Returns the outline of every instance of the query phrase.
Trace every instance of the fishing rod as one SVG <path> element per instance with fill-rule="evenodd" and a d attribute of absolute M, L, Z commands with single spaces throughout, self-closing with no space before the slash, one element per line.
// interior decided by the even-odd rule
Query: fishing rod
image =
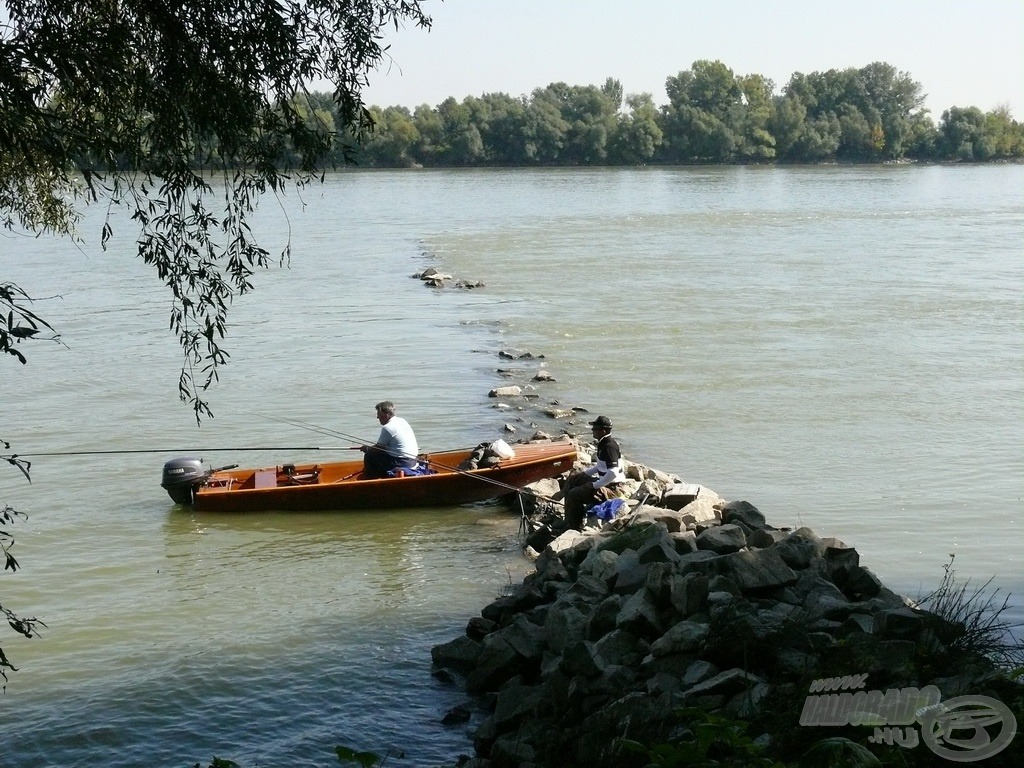
<path fill-rule="evenodd" d="M 375 444 L 338 430 L 335 430 L 306 422 L 264 414 L 257 414 L 265 418 L 277 422 L 309 430 L 332 437 L 342 437 L 360 443 L 360 447 L 369 447 Z M 457 467 L 449 466 L 433 460 L 428 457 L 425 461 L 430 466 L 466 476 L 520 494 L 525 493 L 524 489 L 495 479 L 475 474 Z M 564 501 L 531 491 L 530 495 L 549 502 L 564 505 Z"/>
<path fill-rule="evenodd" d="M 345 450 L 349 447 L 325 446 L 302 446 L 298 447 L 278 446 L 254 446 L 248 447 L 191 448 L 185 449 L 169 449 L 165 448 L 151 449 L 97 450 L 48 452 L 17 453 L 8 455 L 0 455 L 0 459 L 7 460 L 28 457 L 51 457 L 101 455 L 175 453 L 244 452 L 249 451 L 330 451 Z"/>

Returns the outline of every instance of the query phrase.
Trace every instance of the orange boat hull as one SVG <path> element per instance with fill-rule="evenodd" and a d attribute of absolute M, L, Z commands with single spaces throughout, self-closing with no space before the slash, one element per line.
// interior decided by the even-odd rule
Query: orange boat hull
<path fill-rule="evenodd" d="M 434 474 L 368 480 L 360 479 L 362 460 L 251 469 L 236 469 L 214 472 L 194 494 L 194 508 L 201 511 L 233 512 L 355 510 L 453 506 L 499 497 L 541 479 L 557 476 L 571 470 L 577 453 L 568 441 L 514 445 L 515 457 L 501 461 L 499 466 L 472 470 L 457 470 L 458 465 L 472 452 L 467 450 L 428 454 L 426 459 Z"/>

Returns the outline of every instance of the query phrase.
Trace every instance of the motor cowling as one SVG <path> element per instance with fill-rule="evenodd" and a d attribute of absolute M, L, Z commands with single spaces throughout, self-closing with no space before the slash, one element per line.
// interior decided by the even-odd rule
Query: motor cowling
<path fill-rule="evenodd" d="M 182 457 L 167 461 L 163 468 L 161 486 L 166 490 L 173 501 L 178 504 L 193 504 L 195 491 L 208 479 L 210 472 L 204 469 L 200 458 Z"/>

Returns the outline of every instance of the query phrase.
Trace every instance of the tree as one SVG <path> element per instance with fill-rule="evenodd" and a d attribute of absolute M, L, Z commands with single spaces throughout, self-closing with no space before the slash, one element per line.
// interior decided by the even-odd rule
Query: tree
<path fill-rule="evenodd" d="M 430 27 L 416 0 L 276 0 L 222 0 L 199 3 L 188 0 L 0 0 L 0 227 L 75 236 L 80 206 L 106 197 L 111 204 L 127 206 L 141 228 L 137 252 L 173 293 L 171 324 L 185 353 L 178 392 L 192 406 L 197 420 L 212 413 L 202 397 L 229 356 L 218 344 L 225 334 L 228 308 L 234 296 L 249 290 L 252 271 L 269 264 L 269 255 L 251 236 L 248 221 L 261 193 L 314 180 L 322 159 L 338 144 L 338 129 L 358 138 L 372 123 L 360 95 L 368 76 L 387 54 L 380 44 L 382 28 L 407 22 Z M 41 338 L 59 339 L 33 309 L 33 299 L 13 283 L 0 282 L 0 351 L 27 362 L 20 345 Z M 9 526 L 20 514 L 5 505 L 0 510 L 0 547 L 7 571 L 16 569 Z M 323 80 L 334 86 L 332 111 L 308 97 L 308 85 Z M 31 637 L 40 621 L 21 618 L 0 604 L 0 611 L 15 632 Z M 13 455 L 3 459 L 28 474 L 28 465 Z M 0 648 L 0 675 L 13 668 Z M 108 218 L 99 236 L 104 245 L 112 234 Z M 214 186 L 220 189 L 223 208 L 215 211 Z"/>
<path fill-rule="evenodd" d="M 795 153 L 796 159 L 814 162 L 825 160 L 834 156 L 839 147 L 841 139 L 841 129 L 840 120 L 830 113 L 824 116 L 806 120 L 795 146 Z"/>
<path fill-rule="evenodd" d="M 677 162 L 696 161 L 727 161 L 732 159 L 737 146 L 736 128 L 743 129 L 732 122 L 738 118 L 736 108 L 742 106 L 742 91 L 733 72 L 720 61 L 698 60 L 687 70 L 666 79 L 666 91 L 670 102 L 663 108 L 663 128 L 665 136 L 665 155 L 668 160 Z"/>
<path fill-rule="evenodd" d="M 663 133 L 658 123 L 658 110 L 650 93 L 643 93 L 626 96 L 626 103 L 630 113 L 618 115 L 616 125 L 609 143 L 609 159 L 616 164 L 637 165 L 646 164 L 652 160 L 662 143 Z"/>
<path fill-rule="evenodd" d="M 487 104 L 489 117 L 485 125 L 481 127 L 481 133 L 484 144 L 484 150 L 488 161 L 502 165 L 520 166 L 528 163 L 525 130 L 527 103 L 524 97 L 514 98 L 504 93 L 492 93 L 483 95 L 482 101 Z"/>
<path fill-rule="evenodd" d="M 936 146 L 939 140 L 939 133 L 927 109 L 912 114 L 908 121 L 906 134 L 903 141 L 905 155 L 915 159 L 932 159 L 936 157 Z"/>
<path fill-rule="evenodd" d="M 525 124 L 526 144 L 527 155 L 534 164 L 553 165 L 559 160 L 569 126 L 566 120 L 562 117 L 559 105 L 551 95 L 550 86 L 546 89 L 535 89 L 527 109 Z"/>
<path fill-rule="evenodd" d="M 415 154 L 422 165 L 437 165 L 443 141 L 444 126 L 438 113 L 427 104 L 422 104 L 414 110 L 413 121 L 419 137 Z"/>
<path fill-rule="evenodd" d="M 482 137 L 479 130 L 472 120 L 472 110 L 467 99 L 460 103 L 450 96 L 436 108 L 442 126 L 441 142 L 438 148 L 438 158 L 443 164 L 455 166 L 467 166 L 475 164 L 483 155 L 484 150 Z"/>
<path fill-rule="evenodd" d="M 738 127 L 738 153 L 742 158 L 757 161 L 774 159 L 776 155 L 776 139 L 768 129 L 774 117 L 775 105 L 773 98 L 774 83 L 769 79 L 757 74 L 736 78 L 742 92 L 742 104 L 733 105 L 729 122 Z"/>
<path fill-rule="evenodd" d="M 104 198 L 129 208 L 141 228 L 137 252 L 172 292 L 171 324 L 185 353 L 178 392 L 194 409 L 197 420 L 211 413 L 203 395 L 229 357 L 219 344 L 226 333 L 228 308 L 234 296 L 250 290 L 253 270 L 269 265 L 270 255 L 253 238 L 247 221 L 263 192 L 310 182 L 338 140 L 336 128 L 358 137 L 372 124 L 360 94 L 368 76 L 388 55 L 380 43 L 383 28 L 410 23 L 430 27 L 416 0 L 278 0 L 221 0 L 217 3 L 84 0 L 0 0 L 0 68 L 0 226 L 77 236 L 78 206 Z M 334 125 L 304 101 L 309 84 L 324 81 L 333 85 Z M 0 349 L 11 352 L 20 326 L 0 317 Z M 100 235 L 104 245 L 112 233 L 107 220 Z M 31 302 L 15 301 L 15 316 Z M 341 146 L 342 157 L 351 156 L 351 146 Z M 222 208 L 212 192 L 219 187 Z"/>
<path fill-rule="evenodd" d="M 19 568 L 19 563 L 10 550 L 14 542 L 13 536 L 7 528 L 25 515 L 5 504 L 0 510 L 0 555 L 4 561 L 3 570 L 14 572 Z M 0 603 L 0 613 L 14 632 L 29 638 L 38 635 L 38 626 L 46 626 L 43 622 L 36 618 L 27 618 L 21 617 Z M 3 460 L 20 470 L 28 479 L 30 463 L 15 456 L 3 456 Z M 16 670 L 0 646 L 0 677 L 8 681 L 7 670 Z M 9 450 L 10 444 L 5 441 L 0 441 L 4 450 Z"/>
<path fill-rule="evenodd" d="M 894 159 L 903 155 L 905 141 L 910 134 L 912 116 L 921 110 L 925 97 L 921 84 L 913 80 L 908 72 L 900 72 L 890 65 L 882 62 L 875 62 L 857 71 L 871 105 L 878 112 L 884 144 L 879 150 L 884 157 Z"/>
<path fill-rule="evenodd" d="M 991 145 L 994 157 L 1003 158 L 1021 157 L 1024 153 L 1024 125 L 1012 120 L 1012 114 L 1008 105 L 1002 105 L 985 114 L 985 133 Z"/>
<path fill-rule="evenodd" d="M 769 124 L 770 130 L 775 139 L 777 155 L 780 159 L 791 159 L 802 133 L 807 114 L 807 110 L 799 96 L 795 93 L 788 93 L 783 96 L 775 96 L 774 101 L 775 110 Z"/>
<path fill-rule="evenodd" d="M 607 158 L 609 138 L 615 127 L 619 108 L 622 102 L 622 85 L 616 80 L 609 78 L 601 88 L 593 86 L 570 86 L 563 82 L 549 84 L 546 88 L 536 90 L 533 95 L 533 103 L 538 117 L 545 118 L 544 122 L 551 133 L 560 133 L 560 140 L 549 142 L 557 147 L 556 161 L 563 164 L 578 165 L 603 164 Z M 555 111 L 560 120 L 553 120 Z"/>
<path fill-rule="evenodd" d="M 359 149 L 358 163 L 373 166 L 385 166 L 408 167 L 414 164 L 412 152 L 420 138 L 409 110 L 404 107 L 389 107 L 382 110 L 376 106 L 369 108 L 374 127 L 372 131 L 363 141 Z"/>
<path fill-rule="evenodd" d="M 939 126 L 940 136 L 940 151 L 945 158 L 961 160 L 983 160 L 991 156 L 992 148 L 985 131 L 985 116 L 978 107 L 952 107 L 943 113 Z"/>

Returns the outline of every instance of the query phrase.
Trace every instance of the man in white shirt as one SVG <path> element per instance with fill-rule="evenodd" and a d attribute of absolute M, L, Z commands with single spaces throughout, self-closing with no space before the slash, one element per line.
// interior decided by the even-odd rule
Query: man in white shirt
<path fill-rule="evenodd" d="M 382 428 L 376 444 L 368 446 L 360 446 L 364 453 L 364 462 L 363 479 L 377 479 L 387 477 L 392 470 L 403 467 L 412 468 L 417 465 L 419 450 L 413 430 L 406 420 L 395 415 L 395 405 L 390 401 L 382 401 L 375 406 L 377 418 Z"/>

